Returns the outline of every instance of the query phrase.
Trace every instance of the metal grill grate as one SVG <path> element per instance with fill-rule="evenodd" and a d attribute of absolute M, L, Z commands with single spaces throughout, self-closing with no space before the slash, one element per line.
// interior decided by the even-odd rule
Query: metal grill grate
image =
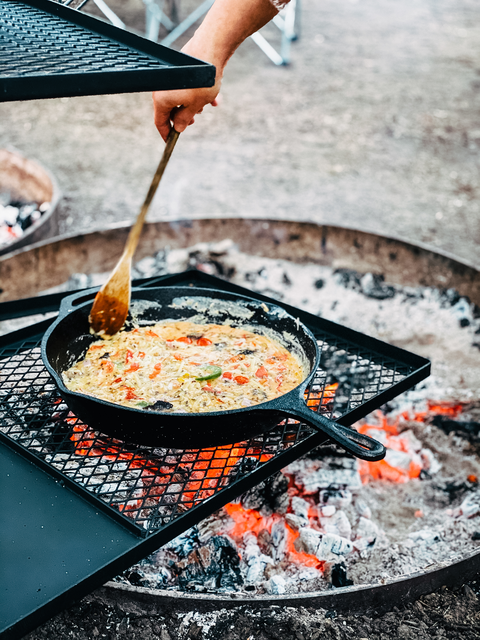
<path fill-rule="evenodd" d="M 78 12 L 45 0 L 0 0 L 0 99 L 6 100 L 96 94 L 116 92 L 207 86 L 211 86 L 214 81 L 215 71 L 213 67 L 148 41 Z"/>
<path fill-rule="evenodd" d="M 152 57 L 140 54 L 117 42 L 107 40 L 55 16 L 49 16 L 48 22 L 43 12 L 32 7 L 23 6 L 16 1 L 2 2 L 0 43 L 2 54 L 0 60 L 4 63 L 8 58 L 9 64 L 2 71 L 3 77 L 28 76 L 51 74 L 60 75 L 74 71 L 78 73 L 108 69 L 113 70 L 137 70 L 150 68 L 161 69 L 167 66 Z"/>
<path fill-rule="evenodd" d="M 316 432 L 312 429 L 291 419 L 285 420 L 269 433 L 249 441 L 226 446 L 197 450 L 155 449 L 126 444 L 91 431 L 73 415 L 62 401 L 41 360 L 39 335 L 3 348 L 0 352 L 0 428 L 3 433 L 89 493 L 91 499 L 104 502 L 142 535 L 151 534 L 173 522 L 176 518 L 265 465 L 284 466 L 277 461 L 286 451 L 296 449 Z M 321 365 L 307 393 L 306 400 L 310 408 L 332 418 L 338 419 L 365 405 L 370 400 L 404 380 L 412 371 L 412 367 L 372 353 L 339 339 L 317 332 L 317 340 L 322 353 Z"/>

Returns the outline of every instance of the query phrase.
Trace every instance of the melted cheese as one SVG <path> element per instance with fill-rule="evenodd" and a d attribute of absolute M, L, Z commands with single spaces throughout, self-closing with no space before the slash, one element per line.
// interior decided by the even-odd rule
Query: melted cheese
<path fill-rule="evenodd" d="M 195 413 L 236 409 L 262 403 L 284 394 L 298 385 L 306 375 L 298 359 L 279 343 L 266 336 L 226 325 L 196 324 L 187 321 L 175 322 L 169 321 L 118 333 L 113 339 L 96 341 L 88 349 L 85 358 L 63 373 L 63 380 L 68 389 L 128 407 Z"/>

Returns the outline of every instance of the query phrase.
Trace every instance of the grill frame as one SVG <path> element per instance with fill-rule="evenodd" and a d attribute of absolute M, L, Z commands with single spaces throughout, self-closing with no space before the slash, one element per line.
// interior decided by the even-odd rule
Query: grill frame
<path fill-rule="evenodd" d="M 143 38 L 51 0 L 0 0 L 0 101 L 24 100 L 145 91 L 194 88 L 214 86 L 216 67 Z M 24 66 L 18 64 L 22 55 L 27 58 Z M 118 55 L 126 59 L 123 64 L 118 62 Z M 59 64 L 65 68 L 60 73 Z"/>
<path fill-rule="evenodd" d="M 19 610 L 15 597 L 5 599 L 7 622 L 5 634 L 20 630 L 25 633 L 74 599 L 84 595 L 155 550 L 241 494 L 310 450 L 324 442 L 324 435 L 307 428 L 308 433 L 267 461 L 259 462 L 253 470 L 240 471 L 236 478 L 188 510 L 176 515 L 163 527 L 147 532 L 103 501 L 18 442 L 0 432 L 0 455 L 3 445 L 22 456 L 18 463 L 33 462 L 30 473 L 48 475 L 48 479 L 68 493 L 73 502 L 80 501 L 82 508 L 95 514 L 95 526 L 99 527 L 99 541 L 106 540 L 113 526 L 117 543 L 123 548 L 119 554 L 117 547 L 109 550 L 105 562 L 100 566 L 85 568 L 76 566 L 83 558 L 68 559 L 75 565 L 76 574 L 67 585 L 60 586 L 60 573 L 54 574 L 50 579 L 50 600 L 39 604 L 33 611 Z M 316 334 L 321 326 L 324 333 L 338 338 L 340 345 L 348 344 L 360 353 L 368 352 L 383 360 L 393 360 L 405 368 L 405 375 L 399 380 L 367 398 L 362 396 L 360 403 L 336 418 L 339 423 L 348 426 L 423 379 L 430 373 L 430 363 L 425 359 L 340 326 L 261 295 L 254 295 L 259 299 L 282 306 L 291 314 L 300 318 Z M 143 282 L 143 286 L 157 286 L 162 284 L 189 285 L 217 289 L 251 296 L 248 290 L 199 272 L 186 273 L 150 279 Z M 46 320 L 40 324 L 0 337 L 0 359 L 4 351 L 25 340 L 36 341 L 52 320 Z M 64 294 L 57 297 L 47 296 L 45 300 L 19 302 L 19 307 L 41 312 L 54 307 Z M 28 571 L 29 563 L 25 560 L 18 570 L 19 575 Z M 7 315 L 15 313 L 12 303 L 6 303 L 5 308 Z M 65 545 L 63 529 L 58 542 L 60 547 Z M 19 524 L 15 535 L 25 535 Z M 16 621 L 12 622 L 12 609 L 15 609 Z M 254 440 L 271 437 L 267 434 Z M 0 304 L 0 318 L 4 308 Z M 39 499 L 46 500 L 42 494 Z M 39 524 L 45 516 L 41 515 Z"/>

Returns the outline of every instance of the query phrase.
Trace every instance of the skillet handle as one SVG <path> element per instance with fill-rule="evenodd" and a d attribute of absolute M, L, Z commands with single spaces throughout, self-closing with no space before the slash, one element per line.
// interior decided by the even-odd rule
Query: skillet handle
<path fill-rule="evenodd" d="M 290 409 L 284 406 L 280 409 L 282 413 L 295 419 L 300 419 L 312 427 L 328 435 L 331 440 L 340 445 L 355 457 L 369 461 L 378 461 L 384 458 L 386 454 L 386 450 L 383 444 L 368 436 L 357 432 L 353 429 L 344 426 L 327 418 L 308 408 L 302 400 Z"/>
<path fill-rule="evenodd" d="M 74 310 L 83 303 L 88 302 L 93 302 L 95 296 L 98 291 L 99 287 L 94 287 L 86 290 L 78 291 L 76 293 L 66 296 L 61 300 L 59 314 L 60 316 L 64 316 Z"/>

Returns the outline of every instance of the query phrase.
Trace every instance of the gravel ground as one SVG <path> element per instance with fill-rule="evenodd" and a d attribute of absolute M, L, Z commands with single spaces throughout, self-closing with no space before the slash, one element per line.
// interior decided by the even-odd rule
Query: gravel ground
<path fill-rule="evenodd" d="M 297 609 L 274 607 L 254 611 L 245 606 L 232 611 L 220 610 L 205 614 L 178 612 L 164 608 L 149 612 L 134 603 L 116 602 L 100 592 L 86 598 L 82 602 L 61 614 L 29 636 L 25 640 L 82 640 L 127 638 L 131 640 L 349 640 L 426 640 L 431 638 L 455 640 L 472 640 L 480 638 L 480 609 L 478 595 L 479 585 L 475 582 L 455 590 L 444 588 L 432 594 L 420 598 L 414 603 L 405 607 L 396 607 L 392 602 L 392 610 L 385 613 L 371 611 L 354 615 L 338 614 L 334 611 L 319 610 L 302 607 Z"/>
<path fill-rule="evenodd" d="M 311 0 L 301 8 L 301 38 L 292 46 L 292 65 L 276 68 L 250 40 L 232 58 L 223 87 L 221 107 L 207 108 L 180 141 L 151 212 L 151 218 L 225 216 L 282 217 L 345 225 L 425 242 L 479 264 L 480 216 L 480 112 L 480 5 L 474 0 L 408 0 L 400 4 L 390 0 Z M 65 233 L 85 230 L 122 220 L 131 220 L 140 206 L 163 147 L 152 123 L 151 99 L 148 94 L 119 95 L 0 104 L 0 146 L 13 146 L 45 163 L 57 175 L 64 195 L 60 213 L 60 230 Z M 130 26 L 143 29 L 142 0 L 108 0 Z M 193 2 L 182 0 L 182 8 Z"/>
<path fill-rule="evenodd" d="M 293 46 L 291 66 L 278 69 L 248 40 L 231 61 L 223 87 L 221 107 L 208 109 L 181 138 L 153 206 L 149 219 L 224 216 L 279 217 L 349 226 L 426 243 L 479 265 L 480 219 L 480 5 L 474 0 L 311 0 L 303 3 L 301 37 Z M 64 196 L 59 209 L 60 233 L 75 233 L 135 217 L 163 148 L 152 122 L 151 100 L 148 94 L 119 95 L 0 104 L 0 147 L 13 147 L 45 164 L 57 177 Z M 169 611 L 154 615 L 92 595 L 36 630 L 28 640 L 102 638 L 262 640 L 269 638 L 341 639 L 480 638 L 479 587 L 475 582 L 453 591 L 444 589 L 398 609 L 393 602 L 390 612 L 335 617 L 335 612 L 299 610 L 266 611 L 256 617 L 251 611 L 219 612 L 210 624 Z M 143 13 L 141 0 L 107 0 L 132 27 L 143 29 Z"/>

